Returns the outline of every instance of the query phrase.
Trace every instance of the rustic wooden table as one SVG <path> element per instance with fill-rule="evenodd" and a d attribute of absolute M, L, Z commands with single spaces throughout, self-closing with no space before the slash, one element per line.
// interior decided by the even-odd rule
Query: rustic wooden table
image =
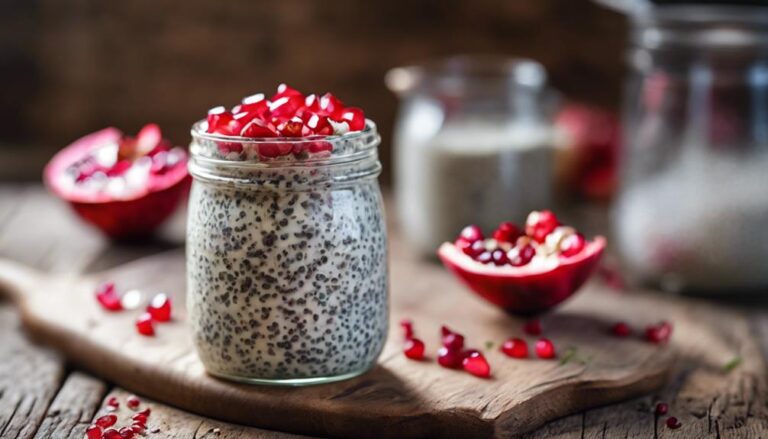
<path fill-rule="evenodd" d="M 768 347 L 768 306 L 723 306 L 723 318 L 709 324 L 734 344 L 728 347 L 741 353 L 740 364 L 726 370 L 712 368 L 711 362 L 688 356 L 681 359 L 668 386 L 658 393 L 622 403 L 575 414 L 553 422 L 523 437 L 592 438 L 632 437 L 751 438 L 768 437 L 768 391 L 765 374 L 765 357 Z M 33 344 L 22 332 L 15 309 L 6 302 L 0 302 L 0 437 L 82 438 L 85 430 L 108 396 L 128 393 L 84 371 L 73 369 L 55 351 Z M 87 272 L 100 270 L 146 255 L 180 245 L 182 225 L 177 222 L 169 227 L 163 242 L 140 246 L 114 246 L 78 222 L 64 206 L 36 185 L 0 185 L 0 257 L 7 257 L 40 269 L 57 272 Z M 181 411 L 152 401 L 153 419 L 161 429 L 153 437 L 185 438 L 220 437 L 290 438 L 299 436 L 223 423 Z M 685 424 L 682 430 L 668 430 L 650 409 L 660 400 L 669 402 L 673 412 Z M 659 296 L 659 307 L 664 305 L 664 297 Z M 711 346 L 714 352 L 723 347 Z"/>

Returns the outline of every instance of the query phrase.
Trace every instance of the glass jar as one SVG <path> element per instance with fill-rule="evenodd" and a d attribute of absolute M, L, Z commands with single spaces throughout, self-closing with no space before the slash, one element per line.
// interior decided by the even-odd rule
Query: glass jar
<path fill-rule="evenodd" d="M 534 61 L 491 57 L 470 57 L 462 56 L 422 65 L 392 69 L 387 75 L 386 83 L 401 99 L 394 137 L 396 168 L 395 191 L 400 223 L 409 242 L 422 254 L 433 255 L 442 242 L 452 241 L 466 224 L 476 224 L 485 230 L 493 230 L 503 221 L 523 222 L 528 211 L 550 207 L 552 199 L 552 169 L 554 159 L 553 132 L 546 106 L 546 76 L 543 67 Z"/>
<path fill-rule="evenodd" d="M 768 40 L 768 8 L 752 6 L 668 5 L 635 10 L 632 44 L 629 54 L 632 71 L 626 94 L 625 155 L 622 160 L 622 189 L 615 211 L 616 236 L 620 252 L 635 278 L 672 290 L 688 290 L 692 292 L 721 292 L 726 289 L 755 290 L 768 286 L 768 232 Z"/>
<path fill-rule="evenodd" d="M 372 368 L 384 345 L 388 327 L 388 291 L 387 244 L 382 199 L 377 179 L 381 169 L 376 150 L 381 140 L 371 120 L 363 131 L 321 139 L 252 139 L 206 134 L 206 124 L 203 120 L 192 127 L 190 172 L 194 178 L 189 204 L 187 236 L 187 304 L 196 347 L 206 371 L 218 377 L 255 384 L 305 385 L 328 382 L 354 377 Z M 310 154 L 302 151 L 333 150 L 329 153 Z"/>

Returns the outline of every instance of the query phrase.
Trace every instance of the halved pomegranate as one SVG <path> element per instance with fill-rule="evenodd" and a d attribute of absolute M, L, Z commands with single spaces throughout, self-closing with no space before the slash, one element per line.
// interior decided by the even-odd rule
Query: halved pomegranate
<path fill-rule="evenodd" d="M 113 239 L 126 240 L 146 237 L 173 213 L 187 194 L 191 181 L 187 171 L 187 154 L 184 149 L 176 147 L 162 137 L 159 127 L 154 124 L 147 124 L 135 138 L 123 135 L 119 130 L 110 127 L 83 137 L 60 151 L 51 160 L 44 170 L 44 181 L 51 191 L 61 198 L 69 202 L 79 216 L 97 227 Z"/>
<path fill-rule="evenodd" d="M 445 266 L 473 291 L 486 300 L 514 314 L 529 315 L 545 311 L 565 300 L 580 288 L 595 269 L 606 244 L 605 238 L 599 236 L 587 242 L 580 233 L 569 227 L 559 225 L 552 212 L 532 212 L 525 228 L 530 235 L 522 235 L 513 242 L 506 242 L 493 239 L 484 239 L 482 232 L 475 226 L 467 226 L 454 243 L 446 242 L 438 249 L 438 254 Z M 541 228 L 534 223 L 539 219 L 545 219 L 548 224 L 556 222 L 557 226 L 543 228 L 548 231 L 544 235 Z M 497 253 L 505 254 L 507 258 L 487 257 Z M 503 223 L 501 227 L 509 229 L 509 223 Z"/>

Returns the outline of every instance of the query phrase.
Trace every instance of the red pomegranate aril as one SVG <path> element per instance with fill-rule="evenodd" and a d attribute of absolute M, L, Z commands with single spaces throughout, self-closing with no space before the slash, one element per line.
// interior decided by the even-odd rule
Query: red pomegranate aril
<path fill-rule="evenodd" d="M 522 247 L 514 247 L 507 253 L 507 257 L 509 261 L 510 265 L 517 267 L 524 266 L 528 264 L 532 260 L 536 253 L 535 249 L 531 244 L 527 244 Z"/>
<path fill-rule="evenodd" d="M 412 338 L 414 334 L 413 327 L 413 325 L 411 321 L 407 319 L 403 319 L 402 321 L 401 319 L 400 325 L 403 330 L 404 334 L 404 338 L 407 340 Z"/>
<path fill-rule="evenodd" d="M 319 113 L 322 109 L 320 105 L 320 98 L 315 94 L 310 94 L 305 97 L 305 101 L 304 105 L 305 109 L 311 112 L 315 113 Z"/>
<path fill-rule="evenodd" d="M 208 123 L 207 132 L 209 133 L 213 132 L 220 127 L 228 124 L 232 120 L 233 116 L 225 107 L 221 106 L 217 106 L 209 110 L 207 116 L 207 125 Z"/>
<path fill-rule="evenodd" d="M 549 210 L 544 210 L 540 211 L 533 211 L 527 218 L 525 229 L 526 234 L 537 242 L 542 243 L 545 241 L 547 235 L 553 231 L 559 224 L 559 222 L 555 215 Z"/>
<path fill-rule="evenodd" d="M 556 353 L 554 345 L 549 339 L 545 338 L 541 338 L 536 342 L 535 347 L 535 351 L 537 356 L 542 359 L 551 359 L 556 357 Z"/>
<path fill-rule="evenodd" d="M 350 130 L 355 131 L 362 130 L 365 126 L 365 118 L 364 113 L 361 109 L 353 107 L 348 107 L 342 111 L 340 117 L 339 121 L 344 121 L 348 123 Z"/>
<path fill-rule="evenodd" d="M 114 283 L 105 283 L 98 287 L 96 291 L 96 298 L 103 308 L 109 311 L 121 311 L 123 308 L 121 303 L 119 294 L 117 294 Z"/>
<path fill-rule="evenodd" d="M 510 222 L 502 222 L 498 227 L 493 234 L 493 239 L 499 242 L 515 243 L 517 239 L 520 235 L 520 230 L 514 223 Z"/>
<path fill-rule="evenodd" d="M 456 369 L 461 367 L 463 359 L 463 354 L 459 351 L 449 349 L 443 345 L 438 351 L 438 355 L 437 360 L 439 365 L 445 368 L 449 368 Z"/>
<path fill-rule="evenodd" d="M 239 134 L 240 136 L 254 138 L 275 137 L 278 135 L 277 131 L 272 128 L 268 123 L 260 119 L 256 118 L 247 123 L 243 128 Z"/>
<path fill-rule="evenodd" d="M 406 357 L 413 360 L 422 360 L 424 357 L 425 347 L 424 342 L 417 338 L 411 338 L 406 340 L 403 351 Z"/>
<path fill-rule="evenodd" d="M 542 334 L 542 327 L 541 323 L 539 319 L 531 319 L 524 323 L 523 328 L 525 334 L 533 336 L 537 336 Z"/>
<path fill-rule="evenodd" d="M 583 235 L 579 233 L 575 233 L 563 238 L 560 244 L 560 254 L 564 257 L 571 257 L 576 255 L 580 253 L 584 249 L 586 245 L 586 241 Z"/>
<path fill-rule="evenodd" d="M 443 345 L 450 350 L 458 351 L 464 348 L 464 339 L 463 335 L 455 333 L 451 333 L 444 336 L 442 340 Z"/>
<path fill-rule="evenodd" d="M 658 415 L 663 415 L 667 414 L 668 410 L 668 404 L 660 402 L 656 405 L 655 409 L 655 413 Z"/>
<path fill-rule="evenodd" d="M 455 332 L 445 325 L 442 325 L 441 328 L 441 336 L 444 337 L 450 334 L 452 334 Z"/>
<path fill-rule="evenodd" d="M 294 117 L 294 118 L 284 122 L 278 126 L 278 131 L 281 136 L 286 137 L 301 137 L 304 135 L 304 131 L 305 127 L 303 121 L 299 118 Z"/>
<path fill-rule="evenodd" d="M 507 265 L 509 261 L 506 254 L 503 250 L 497 249 L 492 252 L 492 259 L 493 263 L 497 266 L 500 266 Z"/>
<path fill-rule="evenodd" d="M 463 369 L 473 375 L 483 378 L 488 378 L 491 374 L 491 369 L 489 364 L 481 352 L 474 351 L 463 359 L 462 364 Z"/>
<path fill-rule="evenodd" d="M 319 135 L 329 135 L 333 134 L 333 128 L 327 118 L 327 117 L 319 115 L 315 113 L 309 112 L 305 112 L 301 118 L 305 121 L 306 127 L 310 129 L 312 134 Z"/>
<path fill-rule="evenodd" d="M 653 343 L 659 344 L 666 343 L 671 336 L 672 330 L 672 325 L 667 322 L 661 322 L 656 325 L 652 325 L 646 328 L 645 335 L 646 340 Z"/>
<path fill-rule="evenodd" d="M 515 358 L 528 358 L 528 346 L 525 340 L 518 338 L 510 338 L 503 343 L 501 349 L 503 353 L 510 357 Z"/>
<path fill-rule="evenodd" d="M 302 101 L 304 99 L 302 94 L 298 90 L 294 89 L 286 84 L 282 83 L 278 85 L 276 94 L 271 97 L 273 101 L 281 97 L 289 96 L 298 96 L 302 97 Z"/>
<path fill-rule="evenodd" d="M 115 408 L 119 407 L 119 402 L 117 398 L 118 397 L 112 396 L 109 398 L 108 399 L 106 404 L 111 407 L 115 407 Z"/>
<path fill-rule="evenodd" d="M 147 313 L 142 313 L 137 319 L 135 324 L 138 333 L 145 336 L 154 336 L 155 334 L 154 326 L 153 321 L 151 314 Z"/>
<path fill-rule="evenodd" d="M 666 426 L 671 429 L 677 429 L 681 427 L 682 425 L 679 420 L 676 417 L 672 416 L 666 419 Z"/>
<path fill-rule="evenodd" d="M 145 425 L 138 423 L 134 423 L 131 425 L 131 429 L 137 434 L 143 434 L 146 429 L 146 425 Z"/>
<path fill-rule="evenodd" d="M 131 419 L 136 423 L 143 425 L 146 425 L 148 418 L 148 416 L 143 414 L 138 413 L 133 415 Z"/>
<path fill-rule="evenodd" d="M 149 313 L 153 320 L 160 322 L 168 322 L 171 318 L 172 307 L 171 300 L 167 295 L 162 293 L 155 296 L 147 307 L 147 312 Z"/>
<path fill-rule="evenodd" d="M 120 437 L 124 439 L 130 439 L 134 438 L 135 434 L 134 430 L 130 427 L 124 427 L 119 430 Z"/>
<path fill-rule="evenodd" d="M 617 322 L 612 326 L 611 331 L 615 336 L 620 337 L 628 337 L 632 332 L 631 328 L 627 323 L 623 322 Z"/>
<path fill-rule="evenodd" d="M 316 153 L 333 152 L 333 146 L 330 142 L 322 141 L 316 141 L 310 143 L 308 149 L 309 153 Z"/>
<path fill-rule="evenodd" d="M 145 408 L 145 409 L 138 412 L 137 414 L 139 415 L 143 415 L 147 417 L 151 414 L 151 412 L 150 408 Z"/>
<path fill-rule="evenodd" d="M 119 432 L 119 431 L 113 428 L 109 428 L 105 430 L 104 431 L 102 437 L 104 439 L 122 439 L 122 437 Z"/>
<path fill-rule="evenodd" d="M 471 243 L 475 243 L 476 241 L 483 240 L 484 236 L 481 229 L 475 225 L 470 225 L 463 228 L 460 234 L 460 237 L 467 241 Z"/>
<path fill-rule="evenodd" d="M 243 99 L 241 105 L 239 105 L 239 110 L 242 112 L 254 113 L 260 115 L 264 114 L 268 110 L 268 106 L 269 102 L 265 98 L 264 94 L 259 93 L 254 95 L 249 96 Z M 237 113 L 234 110 L 233 108 L 233 113 Z"/>
<path fill-rule="evenodd" d="M 341 111 L 344 110 L 344 106 L 343 102 L 330 93 L 326 93 L 321 97 L 319 102 L 320 110 L 333 117 L 336 118 L 340 115 Z"/>
<path fill-rule="evenodd" d="M 113 414 L 108 414 L 100 417 L 96 419 L 95 424 L 100 427 L 103 428 L 107 428 L 113 426 L 117 421 L 117 416 Z"/>
<path fill-rule="evenodd" d="M 87 439 L 101 439 L 102 437 L 102 428 L 96 425 L 90 425 L 86 430 L 86 435 Z"/>
<path fill-rule="evenodd" d="M 304 102 L 304 98 L 300 96 L 284 96 L 272 101 L 269 106 L 270 115 L 279 118 L 290 118 L 294 116 L 297 110 L 301 108 Z"/>
<path fill-rule="evenodd" d="M 485 264 L 491 263 L 493 260 L 493 256 L 491 252 L 485 251 L 478 255 L 475 259 L 476 261 Z"/>
<path fill-rule="evenodd" d="M 141 401 L 138 397 L 134 395 L 131 395 L 127 398 L 126 403 L 127 407 L 133 410 L 137 409 L 140 405 Z M 170 312 L 169 315 L 170 317 Z"/>

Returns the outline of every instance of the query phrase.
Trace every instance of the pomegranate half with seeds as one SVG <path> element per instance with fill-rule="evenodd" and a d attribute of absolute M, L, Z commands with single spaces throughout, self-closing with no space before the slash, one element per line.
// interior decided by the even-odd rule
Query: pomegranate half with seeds
<path fill-rule="evenodd" d="M 599 236 L 589 241 L 571 227 L 562 225 L 551 211 L 531 212 L 524 227 L 513 229 L 521 232 L 509 233 L 513 225 L 505 223 L 487 239 L 477 226 L 469 226 L 463 230 L 454 243 L 446 242 L 438 249 L 438 255 L 446 267 L 479 296 L 513 314 L 528 315 L 545 311 L 565 300 L 580 288 L 595 269 L 606 244 L 605 238 Z"/>
<path fill-rule="evenodd" d="M 79 216 L 100 229 L 110 237 L 121 241 L 146 237 L 173 213 L 187 194 L 191 181 L 187 171 L 187 154 L 184 149 L 175 147 L 162 137 L 159 127 L 154 124 L 148 124 L 134 137 L 126 136 L 115 128 L 107 128 L 79 139 L 56 154 L 45 168 L 44 177 L 47 186 L 59 197 L 69 202 Z"/>

